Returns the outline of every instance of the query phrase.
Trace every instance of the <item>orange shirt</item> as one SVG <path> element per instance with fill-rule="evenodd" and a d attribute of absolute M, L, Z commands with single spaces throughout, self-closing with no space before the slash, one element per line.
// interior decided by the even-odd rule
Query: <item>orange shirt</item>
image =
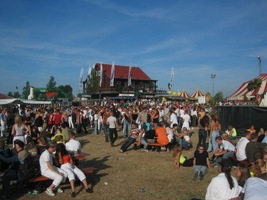
<path fill-rule="evenodd" d="M 166 129 L 163 127 L 158 127 L 155 132 L 156 134 L 157 139 L 157 143 L 165 145 L 167 145 L 169 142 L 166 132 Z"/>

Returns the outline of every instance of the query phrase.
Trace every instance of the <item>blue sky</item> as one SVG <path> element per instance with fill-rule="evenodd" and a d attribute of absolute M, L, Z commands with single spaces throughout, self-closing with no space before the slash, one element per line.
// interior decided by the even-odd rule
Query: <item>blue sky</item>
<path fill-rule="evenodd" d="M 10 0 L 0 2 L 0 68 L 1 80 L 0 89 L 1 93 L 15 92 L 18 85 L 20 94 L 27 80 L 35 87 L 45 87 L 51 75 L 55 77 L 58 86 L 67 84 L 71 85 L 76 96 L 79 89 L 79 76 L 82 66 L 86 75 L 88 67 L 98 62 L 122 65 L 131 65 L 140 67 L 153 79 L 158 80 L 157 87 L 167 89 L 167 85 L 170 80 L 171 68 L 174 67 L 175 76 L 173 83 L 173 91 L 180 91 L 185 90 L 191 95 L 197 88 L 204 92 L 212 92 L 212 83 L 211 74 L 216 74 L 214 81 L 214 92 L 222 91 L 225 97 L 233 93 L 243 82 L 257 77 L 259 73 L 259 66 L 257 57 L 261 55 L 262 65 L 262 73 L 267 73 L 266 65 L 267 61 L 267 1 L 263 0 L 226 0 L 222 1 L 206 0 L 197 0 L 193 1 L 183 0 L 136 0 L 132 1 L 120 0 L 63 0 L 59 1 L 49 0 Z"/>

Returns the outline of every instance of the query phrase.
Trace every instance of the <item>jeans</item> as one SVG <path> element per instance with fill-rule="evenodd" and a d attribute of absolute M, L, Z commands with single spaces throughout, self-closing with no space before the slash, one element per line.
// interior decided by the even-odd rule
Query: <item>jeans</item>
<path fill-rule="evenodd" d="M 5 124 L 1 124 L 1 137 L 4 137 L 7 131 L 7 125 Z"/>
<path fill-rule="evenodd" d="M 124 143 L 121 147 L 120 149 L 124 152 L 128 149 L 128 147 L 136 141 L 136 138 L 128 137 Z"/>
<path fill-rule="evenodd" d="M 109 128 L 109 133 L 111 145 L 112 143 L 113 145 L 116 140 L 118 136 L 116 128 Z"/>
<path fill-rule="evenodd" d="M 130 123 L 126 120 L 124 118 L 123 125 L 123 135 L 124 137 L 128 137 L 130 134 L 130 127 L 131 129 Z"/>
<path fill-rule="evenodd" d="M 211 135 L 211 139 L 209 143 L 208 150 L 208 151 L 212 151 L 212 149 L 214 153 L 215 151 L 218 147 L 218 145 L 216 141 L 216 137 L 219 136 L 219 132 L 217 131 L 213 131 Z"/>
<path fill-rule="evenodd" d="M 234 151 L 228 151 L 228 152 L 217 158 L 214 163 L 216 166 L 220 165 L 223 159 L 230 159 L 230 158 L 235 156 Z"/>
<path fill-rule="evenodd" d="M 109 129 L 108 125 L 104 124 L 103 125 L 103 129 L 105 137 L 105 142 L 109 142 Z"/>
<path fill-rule="evenodd" d="M 175 140 L 176 144 L 182 147 L 182 140 L 184 139 L 177 137 L 175 137 Z"/>
<path fill-rule="evenodd" d="M 98 121 L 96 119 L 94 122 L 94 134 L 97 135 L 99 134 L 98 129 Z"/>
<path fill-rule="evenodd" d="M 143 143 L 145 150 L 148 146 L 148 144 L 155 143 L 155 139 L 148 139 L 142 138 L 140 142 L 142 145 Z"/>
<path fill-rule="evenodd" d="M 206 149 L 206 145 L 207 131 L 204 129 L 199 129 L 199 135 L 198 133 L 199 137 L 198 146 L 201 145 L 203 145 L 204 149 Z"/>
<path fill-rule="evenodd" d="M 198 175 L 200 172 L 203 177 L 207 172 L 207 166 L 201 165 L 195 165 L 194 170 L 194 174 L 197 175 Z"/>

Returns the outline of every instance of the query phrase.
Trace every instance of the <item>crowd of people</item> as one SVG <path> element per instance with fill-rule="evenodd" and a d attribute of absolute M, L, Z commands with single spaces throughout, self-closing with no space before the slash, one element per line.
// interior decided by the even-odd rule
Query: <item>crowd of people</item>
<path fill-rule="evenodd" d="M 213 167 L 218 167 L 221 173 L 213 178 L 207 189 L 206 199 L 229 199 L 244 196 L 246 200 L 253 194 L 252 183 L 264 185 L 266 166 L 266 131 L 262 130 L 258 134 L 253 126 L 249 128 L 236 145 L 232 141 L 236 136 L 236 131 L 230 124 L 228 130 L 222 130 L 219 117 L 215 114 L 208 115 L 203 107 L 193 102 L 181 102 L 159 103 L 151 101 L 147 102 L 130 103 L 123 105 L 114 102 L 101 105 L 89 104 L 87 105 L 51 108 L 42 106 L 35 109 L 29 106 L 19 109 L 14 113 L 10 112 L 3 106 L 1 114 L 1 137 L 6 139 L 1 141 L 0 159 L 2 163 L 1 169 L 4 173 L 3 178 L 8 177 L 3 183 L 3 195 L 9 197 L 9 181 L 19 179 L 18 173 L 11 178 L 7 174 L 11 165 L 6 163 L 23 163 L 24 159 L 18 156 L 22 149 L 34 157 L 38 157 L 41 174 L 53 180 L 52 184 L 45 191 L 50 196 L 55 196 L 54 191 L 63 192 L 59 186 L 68 178 L 71 186 L 71 198 L 76 196 L 74 184 L 75 176 L 82 182 L 87 192 L 92 192 L 83 173 L 75 164 L 71 157 L 81 149 L 81 144 L 75 139 L 76 135 L 91 133 L 97 135 L 103 132 L 105 142 L 110 143 L 111 148 L 115 148 L 119 130 L 125 139 L 118 152 L 124 153 L 136 141 L 143 152 L 154 151 L 159 154 L 162 149 L 173 152 L 174 164 L 177 168 L 183 167 L 194 167 L 193 181 L 202 180 L 208 171 Z M 196 148 L 192 158 L 186 158 L 182 151 L 191 149 L 192 147 Z M 190 137 L 194 130 L 198 130 L 198 143 L 193 145 Z M 15 151 L 5 147 L 4 141 L 13 145 Z M 237 165 L 235 177 L 230 174 L 233 165 Z M 160 144 L 155 148 L 150 145 L 154 143 Z M 10 160 L 14 155 L 16 160 Z M 19 164 L 15 171 L 19 171 Z M 219 188 L 223 186 L 223 191 Z"/>

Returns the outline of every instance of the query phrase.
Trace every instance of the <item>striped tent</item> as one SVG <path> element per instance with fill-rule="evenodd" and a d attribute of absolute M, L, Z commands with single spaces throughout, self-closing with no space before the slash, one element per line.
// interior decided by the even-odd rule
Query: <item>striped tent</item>
<path fill-rule="evenodd" d="M 191 98 L 197 99 L 198 97 L 203 96 L 205 95 L 198 89 L 191 95 Z"/>
<path fill-rule="evenodd" d="M 253 79 L 249 81 L 244 82 L 232 95 L 227 98 L 229 100 L 244 100 L 245 95 L 248 99 L 255 98 L 260 98 L 260 96 L 266 92 L 267 92 L 267 74 L 261 74 L 255 79 Z M 251 85 L 253 89 L 251 90 L 248 89 Z M 258 85 L 256 84 L 257 80 L 260 84 Z M 254 86 L 253 84 L 254 82 Z"/>
<path fill-rule="evenodd" d="M 189 98 L 190 97 L 186 91 L 185 90 L 181 93 L 180 97 L 187 98 Z"/>

